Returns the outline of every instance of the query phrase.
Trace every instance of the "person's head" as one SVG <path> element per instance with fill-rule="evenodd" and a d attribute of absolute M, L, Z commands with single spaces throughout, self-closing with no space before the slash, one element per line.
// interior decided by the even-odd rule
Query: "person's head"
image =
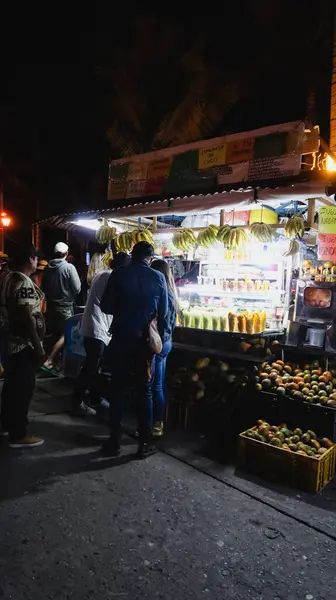
<path fill-rule="evenodd" d="M 124 252 L 118 252 L 111 261 L 110 264 L 111 269 L 114 269 L 120 267 L 124 267 L 128 266 L 131 262 L 131 258 L 128 253 Z"/>
<path fill-rule="evenodd" d="M 22 272 L 29 276 L 35 272 L 38 264 L 39 253 L 33 244 L 21 244 L 16 247 L 14 252 L 13 252 L 11 264 L 13 270 L 21 271 Z"/>
<path fill-rule="evenodd" d="M 143 241 L 141 241 L 134 245 L 132 252 L 132 261 L 134 262 L 145 261 L 150 263 L 154 256 L 154 247 L 150 243 Z"/>
<path fill-rule="evenodd" d="M 55 245 L 54 250 L 54 254 L 55 258 L 64 259 L 68 256 L 69 249 L 68 245 L 63 242 L 59 242 Z"/>
<path fill-rule="evenodd" d="M 169 290 L 177 297 L 176 289 L 174 280 L 172 272 L 170 267 L 168 263 L 165 261 L 161 259 L 157 259 L 152 262 L 151 267 L 155 270 L 160 272 L 164 275 L 167 285 L 168 290 Z"/>

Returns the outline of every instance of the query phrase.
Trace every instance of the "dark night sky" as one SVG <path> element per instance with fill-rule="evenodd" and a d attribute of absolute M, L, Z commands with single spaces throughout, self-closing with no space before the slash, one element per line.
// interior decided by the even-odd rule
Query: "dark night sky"
<path fill-rule="evenodd" d="M 36 209 L 36 198 L 40 200 L 40 214 L 52 214 L 99 203 L 104 199 L 108 160 L 113 151 L 109 146 L 104 131 L 113 114 L 109 115 L 102 97 L 114 93 L 97 77 L 96 66 L 115 64 L 118 47 L 127 48 L 132 35 L 132 6 L 120 7 L 115 3 L 99 15 L 81 13 L 69 16 L 52 10 L 46 15 L 28 13 L 20 15 L 2 38 L 2 78 L 0 106 L 0 122 L 1 128 L 0 151 L 3 157 L 6 206 L 16 215 L 17 224 L 22 228 L 33 220 Z M 208 38 L 207 57 L 209 63 L 224 69 L 232 81 L 240 77 L 241 70 L 258 60 L 262 67 L 255 73 L 253 94 L 237 104 L 216 134 L 227 133 L 304 117 L 309 81 L 314 81 L 313 88 L 317 93 L 317 108 L 316 121 L 321 125 L 324 136 L 328 134 L 330 59 L 330 2 L 308 3 L 300 0 L 275 4 L 261 0 L 221 4 L 221 12 L 203 12 L 192 14 L 189 9 L 184 14 L 173 9 L 168 16 L 163 8 L 157 15 L 160 23 L 181 23 L 185 39 L 190 42 L 202 33 Z"/>

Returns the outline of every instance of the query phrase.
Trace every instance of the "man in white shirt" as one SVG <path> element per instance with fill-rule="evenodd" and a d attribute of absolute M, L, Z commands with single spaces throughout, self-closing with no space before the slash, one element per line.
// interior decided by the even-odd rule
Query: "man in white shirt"
<path fill-rule="evenodd" d="M 84 346 L 86 354 L 86 358 L 76 383 L 75 394 L 75 412 L 88 416 L 93 416 L 97 413 L 93 408 L 85 403 L 85 391 L 90 390 L 90 404 L 97 407 L 100 403 L 100 397 L 98 377 L 98 367 L 103 354 L 111 339 L 109 331 L 111 326 L 113 317 L 102 312 L 100 308 L 100 302 L 112 270 L 118 267 L 124 267 L 129 265 L 131 260 L 128 254 L 122 252 L 117 254 L 111 262 L 111 268 L 98 273 L 93 279 L 85 308 L 82 319 L 80 332 L 84 339 Z"/>

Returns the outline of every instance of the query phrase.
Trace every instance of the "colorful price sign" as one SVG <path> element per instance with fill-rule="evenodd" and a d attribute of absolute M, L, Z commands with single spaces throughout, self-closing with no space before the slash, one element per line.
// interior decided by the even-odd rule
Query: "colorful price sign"
<path fill-rule="evenodd" d="M 318 259 L 321 260 L 336 261 L 336 234 L 327 234 L 319 233 L 318 238 Z"/>
<path fill-rule="evenodd" d="M 227 163 L 238 163 L 248 161 L 252 158 L 253 154 L 254 138 L 244 138 L 239 140 L 227 143 Z"/>
<path fill-rule="evenodd" d="M 199 159 L 198 168 L 203 169 L 225 164 L 226 160 L 226 144 L 220 144 L 206 148 L 204 148 L 199 150 Z"/>
<path fill-rule="evenodd" d="M 108 200 L 114 200 L 121 199 L 125 197 L 125 195 L 127 187 L 127 183 L 125 182 L 120 183 L 116 183 L 110 180 L 108 184 Z"/>
<path fill-rule="evenodd" d="M 319 224 L 318 228 L 319 234 L 336 234 L 336 207 L 329 207 L 325 206 L 320 208 L 319 213 Z"/>
<path fill-rule="evenodd" d="M 128 175 L 127 177 L 128 181 L 141 181 L 146 179 L 147 177 L 148 163 L 144 162 L 137 161 L 135 162 L 130 163 L 129 168 Z"/>

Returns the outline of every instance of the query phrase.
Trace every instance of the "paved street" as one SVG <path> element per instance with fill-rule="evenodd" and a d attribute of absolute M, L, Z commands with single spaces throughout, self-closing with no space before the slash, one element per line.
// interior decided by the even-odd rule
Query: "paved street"
<path fill-rule="evenodd" d="M 247 482 L 242 492 L 162 451 L 142 462 L 135 459 L 136 446 L 131 438 L 125 437 L 124 455 L 117 459 L 101 458 L 94 434 L 103 432 L 103 427 L 58 413 L 67 401 L 59 387 L 56 397 L 44 391 L 42 383 L 33 408 L 33 431 L 46 437 L 45 445 L 29 452 L 10 451 L 3 445 L 0 455 L 1 500 L 0 521 L 0 599 L 65 600 L 92 600 L 156 598 L 166 599 L 259 600 L 328 600 L 336 598 L 336 578 L 333 557 L 336 551 L 335 530 L 327 526 L 333 521 L 332 500 L 329 511 L 323 499 L 311 506 L 295 495 L 291 498 Z M 283 512 L 274 508 L 281 499 Z"/>

